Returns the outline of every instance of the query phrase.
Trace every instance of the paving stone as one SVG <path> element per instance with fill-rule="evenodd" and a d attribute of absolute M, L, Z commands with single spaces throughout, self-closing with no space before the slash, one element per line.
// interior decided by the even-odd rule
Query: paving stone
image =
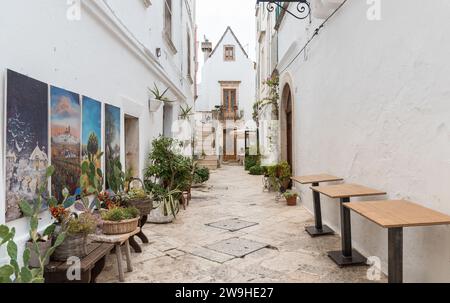
<path fill-rule="evenodd" d="M 180 257 L 181 256 L 185 255 L 185 252 L 175 249 L 167 251 L 166 250 L 165 254 L 171 257 L 176 258 Z"/>
<path fill-rule="evenodd" d="M 228 255 L 230 254 L 226 254 L 209 249 L 201 247 L 199 247 L 191 252 L 191 254 L 211 261 L 219 263 L 223 263 L 230 260 L 234 258 L 235 257 Z"/>
<path fill-rule="evenodd" d="M 233 232 L 236 231 L 249 227 L 254 226 L 259 224 L 255 222 L 250 222 L 242 220 L 236 218 L 232 218 L 234 219 L 219 221 L 220 222 L 207 223 L 206 225 L 208 226 L 226 230 Z"/>
<path fill-rule="evenodd" d="M 241 238 L 232 238 L 230 239 L 224 240 L 207 246 L 207 248 L 223 253 L 237 257 L 242 257 L 256 251 L 268 246 L 268 244 L 266 244 L 247 239 Z"/>

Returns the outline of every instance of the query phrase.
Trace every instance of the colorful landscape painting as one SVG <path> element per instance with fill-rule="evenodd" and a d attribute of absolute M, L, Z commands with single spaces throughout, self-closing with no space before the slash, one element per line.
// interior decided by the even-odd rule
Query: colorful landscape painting
<path fill-rule="evenodd" d="M 6 178 L 6 222 L 21 218 L 22 214 L 19 207 L 19 202 L 23 199 L 31 202 L 35 200 L 39 189 L 46 181 L 45 174 L 48 163 L 48 85 L 44 83 L 15 72 L 8 69 L 7 74 L 7 81 L 6 130 L 5 160 Z"/>
<path fill-rule="evenodd" d="M 51 98 L 51 157 L 52 164 L 55 168 L 55 172 L 52 178 L 52 193 L 57 199 L 62 200 L 62 190 L 66 187 L 70 192 L 70 194 L 74 194 L 79 185 L 79 180 L 81 172 L 80 167 L 81 149 L 80 141 L 81 119 L 81 112 L 80 99 L 78 94 L 59 88 L 52 86 L 50 90 Z"/>
<path fill-rule="evenodd" d="M 120 161 L 120 154 L 121 150 L 120 143 L 121 121 L 121 113 L 120 108 L 110 105 L 106 104 L 105 107 L 105 159 L 106 181 L 106 187 L 109 188 L 108 183 L 108 178 L 111 174 L 112 163 L 116 161 Z"/>
<path fill-rule="evenodd" d="M 100 102 L 85 96 L 83 96 L 82 101 L 82 153 L 83 161 L 91 160 L 95 160 L 97 168 L 101 168 L 101 161 L 96 160 L 97 156 L 101 153 L 101 104 Z"/>

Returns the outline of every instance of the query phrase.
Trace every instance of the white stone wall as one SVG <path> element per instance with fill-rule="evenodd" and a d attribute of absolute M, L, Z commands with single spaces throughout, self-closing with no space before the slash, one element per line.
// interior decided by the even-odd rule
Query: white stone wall
<path fill-rule="evenodd" d="M 142 1 L 83 1 L 80 21 L 70 21 L 66 18 L 69 7 L 65 1 L 55 0 L 40 1 L 26 0 L 18 0 L 12 1 L 0 0 L 0 105 L 1 126 L 0 139 L 1 144 L 0 215 L 0 224 L 5 223 L 4 163 L 3 163 L 5 80 L 7 68 L 11 69 L 39 80 L 120 107 L 123 115 L 128 114 L 139 118 L 140 160 L 140 173 L 142 174 L 152 139 L 162 133 L 162 107 L 156 113 L 150 113 L 148 107 L 149 89 L 155 81 L 160 88 L 170 87 L 170 98 L 179 102 L 174 107 L 176 118 L 178 114 L 178 105 L 185 103 L 193 105 L 194 84 L 187 79 L 187 32 L 191 33 L 192 76 L 194 76 L 195 33 L 195 15 L 188 15 L 187 2 L 195 8 L 195 1 L 173 1 L 173 42 L 178 51 L 175 55 L 171 53 L 162 38 L 163 22 L 163 1 L 152 1 L 152 5 L 146 9 Z M 27 220 L 22 218 L 8 224 L 17 228 L 17 240 L 20 244 L 27 240 L 28 233 Z M 122 162 L 125 162 L 124 147 L 124 125 L 122 125 Z M 42 226 L 50 221 L 46 211 L 43 216 Z M 160 58 L 156 57 L 156 48 L 161 48 L 162 54 Z"/>
<path fill-rule="evenodd" d="M 450 64 L 450 37 L 448 30 L 450 26 L 450 3 L 445 0 L 424 1 L 414 0 L 381 0 L 381 21 L 369 21 L 366 16 L 369 7 L 365 1 L 349 1 L 323 28 L 307 49 L 281 76 L 280 89 L 288 82 L 293 92 L 294 115 L 294 174 L 299 175 L 326 172 L 343 177 L 348 181 L 387 191 L 390 199 L 408 199 L 450 215 L 450 88 L 449 84 Z M 406 228 L 404 232 L 404 277 L 406 282 L 450 282 L 450 226 Z M 353 245 L 366 256 L 381 257 L 383 270 L 387 271 L 387 231 L 352 213 Z M 280 66 L 281 72 L 303 46 L 317 24 L 324 20 L 314 20 L 311 28 L 307 30 L 307 23 L 288 17 L 282 23 L 279 34 Z M 340 232 L 338 202 L 322 197 L 323 220 L 335 230 Z M 309 187 L 299 187 L 304 205 L 312 211 L 312 195 Z"/>

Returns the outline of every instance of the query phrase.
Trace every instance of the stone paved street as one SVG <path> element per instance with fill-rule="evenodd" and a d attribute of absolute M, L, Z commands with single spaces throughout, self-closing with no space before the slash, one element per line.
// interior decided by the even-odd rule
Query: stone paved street
<path fill-rule="evenodd" d="M 369 282 L 366 277 L 368 267 L 338 268 L 326 255 L 326 251 L 340 249 L 340 239 L 337 235 L 313 239 L 306 234 L 303 226 L 313 224 L 313 216 L 301 206 L 287 207 L 284 200 L 276 201 L 273 193 L 262 192 L 261 176 L 249 176 L 241 166 L 226 166 L 211 174 L 211 179 L 206 185 L 193 191 L 193 198 L 188 209 L 181 211 L 175 223 L 167 225 L 147 224 L 144 229 L 150 240 L 150 244 L 142 245 L 144 252 L 140 254 L 132 253 L 134 272 L 124 274 L 127 282 Z M 223 240 L 235 238 L 252 240 L 264 244 L 265 247 L 240 258 L 219 251 L 206 248 Z M 232 232 L 225 229 L 205 225 L 234 218 L 258 224 Z M 105 269 L 97 282 L 117 282 L 117 268 L 114 255 L 109 255 Z"/>

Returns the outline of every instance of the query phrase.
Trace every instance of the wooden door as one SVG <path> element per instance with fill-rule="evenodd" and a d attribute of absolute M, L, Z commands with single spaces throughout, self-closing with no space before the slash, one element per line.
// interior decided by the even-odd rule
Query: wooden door
<path fill-rule="evenodd" d="M 286 99 L 286 110 L 285 114 L 286 120 L 286 142 L 287 148 L 286 152 L 287 161 L 291 167 L 292 169 L 293 165 L 293 142 L 292 138 L 293 128 L 292 105 L 291 98 L 291 94 L 289 90 L 287 101 Z"/>

